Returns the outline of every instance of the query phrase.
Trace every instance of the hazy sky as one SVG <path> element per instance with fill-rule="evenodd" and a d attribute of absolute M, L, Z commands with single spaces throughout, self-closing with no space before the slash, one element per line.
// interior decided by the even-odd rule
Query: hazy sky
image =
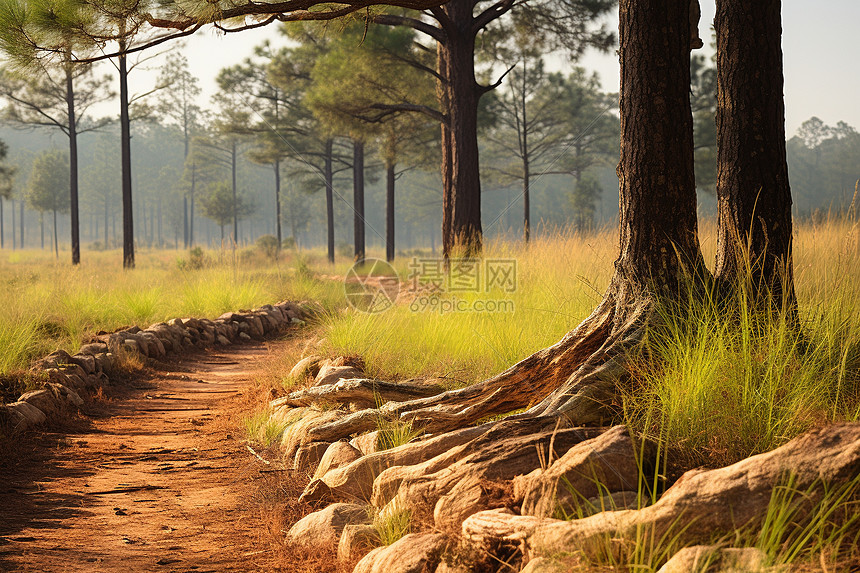
<path fill-rule="evenodd" d="M 814 115 L 832 125 L 842 119 L 860 130 L 860 43 L 857 29 L 860 24 L 860 0 L 783 0 L 783 46 L 785 71 L 786 129 L 791 137 L 802 122 Z M 186 41 L 184 51 L 195 73 L 200 77 L 206 100 L 215 90 L 214 77 L 222 67 L 239 62 L 250 54 L 252 47 L 267 39 L 282 42 L 275 27 L 271 27 L 224 36 L 219 36 L 210 31 L 202 31 Z M 580 64 L 599 72 L 606 90 L 617 91 L 619 74 L 617 56 L 613 55 L 588 54 Z M 701 0 L 700 35 L 708 44 L 715 7 L 713 0 Z M 133 91 L 144 92 L 152 82 L 152 75 L 144 71 L 136 71 L 130 79 Z M 609 25 L 617 26 L 617 15 Z"/>

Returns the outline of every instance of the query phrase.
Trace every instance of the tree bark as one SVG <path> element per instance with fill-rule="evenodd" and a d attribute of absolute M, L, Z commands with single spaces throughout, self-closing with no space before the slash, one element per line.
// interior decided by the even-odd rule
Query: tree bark
<path fill-rule="evenodd" d="M 70 215 L 71 237 L 72 265 L 80 264 L 79 203 L 78 170 L 78 158 L 77 129 L 72 71 L 71 64 L 66 63 L 66 98 L 68 121 L 70 176 Z"/>
<path fill-rule="evenodd" d="M 755 302 L 796 313 L 796 299 L 793 282 L 791 198 L 786 157 L 781 39 L 781 0 L 762 0 L 755 2 L 736 0 L 718 0 L 716 13 L 718 98 L 716 116 L 718 135 L 718 239 L 716 274 L 720 283 L 731 289 L 747 281 Z"/>
<path fill-rule="evenodd" d="M 53 231 L 53 245 L 55 253 L 55 258 L 59 259 L 58 242 L 57 215 L 56 208 L 53 211 L 53 221 L 52 225 Z"/>
<path fill-rule="evenodd" d="M 123 52 L 126 45 L 121 41 L 119 61 L 120 97 L 121 156 L 122 176 L 123 230 L 123 267 L 127 269 L 133 269 L 135 265 L 132 189 L 130 139 L 129 98 L 127 76 L 127 57 Z"/>
<path fill-rule="evenodd" d="M 276 228 L 277 247 L 276 252 L 280 253 L 282 241 L 281 210 L 281 185 L 280 164 L 280 160 L 275 160 L 274 164 L 275 184 Z"/>
<path fill-rule="evenodd" d="M 365 233 L 364 176 L 364 143 L 359 140 L 354 140 L 353 145 L 353 171 L 354 195 L 353 199 L 354 221 L 354 259 L 355 263 L 360 264 L 364 262 L 366 254 L 365 247 Z"/>
<path fill-rule="evenodd" d="M 19 232 L 20 230 L 19 237 L 20 235 L 19 245 L 21 249 L 24 249 L 25 241 L 25 224 L 24 201 L 21 199 L 19 207 L 20 215 L 19 220 L 20 218 L 19 225 L 20 223 Z"/>
<path fill-rule="evenodd" d="M 327 139 L 325 145 L 324 176 L 325 181 L 327 230 L 327 249 L 328 261 L 333 264 L 335 259 L 334 220 L 333 193 L 333 168 L 332 164 L 333 158 L 333 139 Z"/>
<path fill-rule="evenodd" d="M 439 83 L 442 93 L 441 101 L 448 123 L 442 127 L 442 145 L 443 209 L 451 211 L 443 213 L 443 252 L 446 258 L 453 254 L 467 256 L 479 255 L 482 247 L 481 194 L 477 132 L 477 110 L 482 91 L 476 80 L 474 61 L 475 33 L 472 28 L 474 2 L 470 0 L 452 0 L 441 8 L 452 24 L 446 30 L 446 41 L 438 45 L 439 70 L 443 80 Z M 446 223 L 446 214 L 450 219 Z"/>
<path fill-rule="evenodd" d="M 393 262 L 395 258 L 395 191 L 396 175 L 394 162 L 387 165 L 386 188 L 386 261 Z"/>
<path fill-rule="evenodd" d="M 238 209 L 237 186 L 237 154 L 236 143 L 234 139 L 231 146 L 231 169 L 233 212 L 233 248 L 235 249 L 238 244 Z"/>
<path fill-rule="evenodd" d="M 3 203 L 3 199 L 0 195 L 0 249 L 5 248 L 5 233 L 4 224 Z M 14 227 L 13 229 L 13 236 L 14 234 Z"/>

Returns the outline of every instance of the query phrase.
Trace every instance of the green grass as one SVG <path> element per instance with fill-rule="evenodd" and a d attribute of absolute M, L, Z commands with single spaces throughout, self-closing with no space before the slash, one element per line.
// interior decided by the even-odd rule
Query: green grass
<path fill-rule="evenodd" d="M 381 511 L 377 513 L 373 516 L 372 525 L 376 531 L 381 544 L 385 546 L 392 544 L 412 531 L 412 511 L 408 508 L 398 506 L 395 501 Z"/>
<path fill-rule="evenodd" d="M 207 256 L 203 268 L 195 269 L 180 263 L 185 253 L 140 250 L 137 254 L 137 268 L 132 271 L 122 270 L 120 252 L 85 252 L 81 266 L 73 267 L 66 260 L 56 261 L 47 252 L 33 251 L 0 252 L 0 287 L 5 295 L 0 311 L 0 376 L 27 368 L 31 360 L 59 348 L 74 352 L 95 333 L 135 325 L 145 327 L 152 323 L 176 317 L 215 317 L 226 311 L 250 308 L 286 299 L 295 300 L 313 299 L 330 309 L 344 304 L 341 284 L 336 281 L 317 279 L 305 272 L 296 273 L 296 255 L 286 254 L 278 264 L 249 252 L 234 262 L 227 260 L 219 264 L 217 255 Z"/>

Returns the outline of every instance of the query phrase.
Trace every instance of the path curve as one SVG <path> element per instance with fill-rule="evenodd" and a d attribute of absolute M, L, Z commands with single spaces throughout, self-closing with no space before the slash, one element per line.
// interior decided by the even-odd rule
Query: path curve
<path fill-rule="evenodd" d="M 223 421 L 237 404 L 240 392 L 252 380 L 261 361 L 286 342 L 273 342 L 212 349 L 178 358 L 134 382 L 124 397 L 108 401 L 104 413 L 79 432 L 38 434 L 13 461 L 0 468 L 0 571 L 78 572 L 267 571 L 278 570 L 270 542 L 265 539 L 259 511 L 252 498 L 263 466 L 244 446 L 239 429 Z"/>

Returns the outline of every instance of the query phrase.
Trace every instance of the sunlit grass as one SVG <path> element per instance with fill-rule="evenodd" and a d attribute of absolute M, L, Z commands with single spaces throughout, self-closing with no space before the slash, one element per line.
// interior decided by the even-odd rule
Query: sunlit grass
<path fill-rule="evenodd" d="M 46 251 L 0 251 L 0 286 L 4 293 L 0 316 L 0 375 L 27 367 L 30 360 L 59 348 L 74 351 L 98 331 L 109 331 L 134 325 L 145 327 L 152 323 L 172 318 L 189 316 L 214 318 L 226 311 L 251 308 L 284 300 L 315 300 L 329 308 L 344 304 L 341 284 L 331 280 L 323 280 L 304 274 L 297 276 L 294 255 L 287 253 L 277 265 L 251 252 L 233 262 L 218 263 L 217 255 L 208 256 L 206 265 L 194 271 L 180 261 L 187 253 L 146 250 L 137 252 L 137 269 L 125 272 L 121 267 L 121 253 L 117 251 L 99 252 L 85 251 L 81 266 L 73 267 L 63 260 L 55 261 Z"/>

